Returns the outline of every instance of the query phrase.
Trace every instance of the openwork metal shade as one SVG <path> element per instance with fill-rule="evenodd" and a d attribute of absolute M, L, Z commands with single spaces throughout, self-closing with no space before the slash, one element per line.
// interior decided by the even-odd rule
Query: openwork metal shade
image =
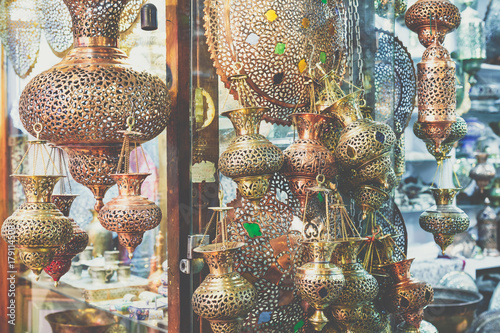
<path fill-rule="evenodd" d="M 218 243 L 200 247 L 194 249 L 195 252 L 203 254 L 205 261 L 209 267 L 210 273 L 193 293 L 192 300 L 193 311 L 198 315 L 210 321 L 211 327 L 214 333 L 240 333 L 243 326 L 243 319 L 255 304 L 257 300 L 257 292 L 253 285 L 233 269 L 234 261 L 233 257 L 238 250 L 246 244 L 239 242 L 229 242 L 227 243 Z"/>
<path fill-rule="evenodd" d="M 157 77 L 147 73 L 134 70 L 127 62 L 127 55 L 117 48 L 120 16 L 124 7 L 128 4 L 128 0 L 101 0 L 97 1 L 83 0 L 71 1 L 65 0 L 73 21 L 72 25 L 75 48 L 57 65 L 35 77 L 25 88 L 20 99 L 20 116 L 24 126 L 33 134 L 31 129 L 34 122 L 41 122 L 45 128 L 40 137 L 64 148 L 68 152 L 70 168 L 73 178 L 91 189 L 98 201 L 94 209 L 99 210 L 102 206 L 102 197 L 107 189 L 115 182 L 107 175 L 115 169 L 122 137 L 118 132 L 123 129 L 127 117 L 134 116 L 136 123 L 134 128 L 142 133 L 141 141 L 148 141 L 161 133 L 166 126 L 170 112 L 170 100 L 166 85 Z"/>
<path fill-rule="evenodd" d="M 273 123 L 290 125 L 291 121 L 288 117 L 299 103 L 301 113 L 306 106 L 307 97 L 301 93 L 307 80 L 302 74 L 308 66 L 312 67 L 321 62 L 327 72 L 332 71 L 341 77 L 344 72 L 345 63 L 344 14 L 343 0 L 327 0 L 323 1 L 311 0 L 298 1 L 288 0 L 256 0 L 252 1 L 242 0 L 227 1 L 223 0 L 206 0 L 205 5 L 205 29 L 211 57 L 219 75 L 229 89 L 229 77 L 232 73 L 232 64 L 242 63 L 244 73 L 248 75 L 247 82 L 252 89 L 252 93 L 257 99 L 258 105 L 269 108 L 263 118 Z"/>

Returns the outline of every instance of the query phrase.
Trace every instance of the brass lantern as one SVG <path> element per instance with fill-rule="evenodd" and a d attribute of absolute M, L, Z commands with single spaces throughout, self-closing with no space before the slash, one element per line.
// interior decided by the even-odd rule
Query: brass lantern
<path fill-rule="evenodd" d="M 126 248 L 129 254 L 129 258 L 132 258 L 136 247 L 141 244 L 143 237 L 145 231 L 153 229 L 159 225 L 162 217 L 162 213 L 159 207 L 154 203 L 141 195 L 141 187 L 143 182 L 151 173 L 132 173 L 130 170 L 129 158 L 130 152 L 130 143 L 131 137 L 136 137 L 142 134 L 132 131 L 133 122 L 133 118 L 129 118 L 127 122 L 130 128 L 124 132 L 124 139 L 122 151 L 117 169 L 118 173 L 109 175 L 117 182 L 119 195 L 107 203 L 99 212 L 98 218 L 104 228 L 110 231 L 117 232 L 120 244 Z M 121 170 L 122 160 L 124 160 L 124 172 L 120 174 Z M 136 147 L 136 152 L 143 147 Z"/>
<path fill-rule="evenodd" d="M 51 197 L 55 184 L 64 176 L 60 175 L 35 175 L 35 167 L 37 163 L 37 156 L 43 156 L 46 142 L 38 137 L 43 128 L 38 122 L 33 130 L 37 133 L 37 140 L 29 141 L 29 147 L 21 162 L 12 176 L 22 183 L 26 201 L 13 214 L 4 221 L 1 231 L 2 237 L 8 244 L 17 248 L 22 262 L 32 270 L 38 278 L 43 269 L 51 263 L 57 250 L 68 242 L 73 236 L 73 226 L 70 219 L 64 216 L 62 212 L 51 201 Z M 34 150 L 33 175 L 28 175 L 15 174 L 33 146 Z M 44 164 L 44 173 L 46 169 Z"/>
<path fill-rule="evenodd" d="M 90 189 L 97 201 L 95 208 L 98 212 L 103 205 L 102 200 L 105 193 L 116 181 L 108 175 L 116 171 L 122 138 L 119 131 L 123 130 L 127 117 L 134 116 L 137 122 L 136 129 L 142 133 L 141 142 L 148 141 L 160 134 L 166 126 L 170 113 L 170 100 L 166 84 L 157 77 L 145 72 L 136 71 L 128 64 L 126 54 L 118 48 L 119 22 L 121 13 L 128 0 L 63 0 L 71 13 L 74 47 L 59 64 L 36 76 L 28 83 L 21 96 L 19 104 L 20 118 L 25 128 L 33 135 L 32 124 L 39 120 L 45 128 L 41 138 L 64 148 L 69 155 L 69 169 L 74 179 Z"/>
<path fill-rule="evenodd" d="M 259 133 L 260 124 L 264 113 L 269 109 L 257 106 L 255 98 L 251 95 L 245 82 L 247 76 L 242 74 L 237 74 L 231 77 L 233 88 L 239 92 L 238 101 L 242 104 L 240 108 L 221 113 L 230 119 L 236 132 L 236 136 L 231 142 L 227 149 L 222 153 L 219 159 L 219 170 L 223 175 L 231 178 L 237 183 L 239 192 L 243 197 L 257 205 L 268 189 L 270 179 L 274 173 L 280 170 L 284 162 L 284 156 L 282 151 Z"/>

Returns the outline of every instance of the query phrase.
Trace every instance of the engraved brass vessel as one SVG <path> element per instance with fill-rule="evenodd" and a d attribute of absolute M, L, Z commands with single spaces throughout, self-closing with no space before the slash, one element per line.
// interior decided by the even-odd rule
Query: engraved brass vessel
<path fill-rule="evenodd" d="M 483 193 L 485 188 L 487 187 L 496 174 L 496 169 L 492 164 L 488 162 L 488 153 L 477 153 L 476 155 L 477 163 L 474 167 L 470 172 L 469 176 L 476 181 L 476 183 L 479 188 L 481 193 Z"/>
<path fill-rule="evenodd" d="M 41 138 L 64 148 L 68 153 L 71 174 L 76 181 L 91 189 L 98 202 L 94 208 L 98 211 L 102 206 L 102 199 L 106 190 L 114 184 L 109 174 L 115 172 L 122 137 L 119 133 L 127 117 L 134 115 L 136 122 L 135 128 L 143 134 L 140 141 L 148 141 L 161 133 L 166 126 L 170 113 L 170 98 L 165 83 L 157 77 L 145 72 L 136 71 L 127 62 L 127 55 L 118 48 L 119 25 L 120 15 L 128 0 L 65 0 L 73 22 L 74 47 L 59 64 L 36 76 L 28 83 L 21 96 L 19 105 L 20 117 L 25 128 L 33 135 L 32 126 L 36 121 L 40 121 L 44 128 Z"/>
<path fill-rule="evenodd" d="M 113 250 L 113 235 L 111 231 L 105 229 L 101 224 L 98 218 L 98 213 L 94 209 L 90 209 L 92 215 L 92 219 L 87 228 L 87 232 L 89 236 L 89 244 L 93 245 L 92 257 L 102 257 L 105 251 L 109 251 Z"/>
<path fill-rule="evenodd" d="M 156 227 L 160 224 L 162 215 L 160 208 L 154 203 L 141 195 L 141 188 L 143 181 L 151 174 L 147 173 L 126 173 L 124 174 L 112 174 L 111 176 L 116 182 L 118 187 L 119 195 L 107 203 L 100 211 L 98 217 L 103 227 L 110 231 L 117 232 L 120 244 L 126 248 L 129 254 L 129 258 L 132 258 L 134 250 L 142 241 L 144 232 L 152 229 Z"/>
<path fill-rule="evenodd" d="M 326 124 L 331 120 L 331 118 L 320 114 L 308 113 L 297 113 L 291 115 L 293 122 L 297 129 L 298 137 L 289 147 L 284 150 L 284 163 L 281 173 L 288 179 L 291 190 L 301 203 L 301 207 L 305 207 L 305 202 L 307 189 L 316 185 L 316 178 L 319 174 L 323 174 L 327 180 L 333 179 L 336 175 L 335 160 L 333 154 L 318 140 Z"/>
<path fill-rule="evenodd" d="M 433 302 L 433 290 L 430 284 L 419 281 L 411 277 L 410 273 L 410 269 L 413 259 L 407 259 L 401 261 L 389 264 L 384 266 L 386 272 L 390 275 L 394 282 L 393 286 L 383 298 L 387 310 L 391 313 L 402 315 L 406 323 L 418 329 L 423 318 L 425 306 Z"/>
<path fill-rule="evenodd" d="M 328 322 L 327 318 L 323 311 L 339 296 L 345 283 L 344 277 L 341 270 L 336 266 L 330 262 L 336 243 L 329 241 L 310 241 L 302 243 L 305 247 L 311 261 L 298 268 L 294 278 L 295 286 L 302 299 L 306 301 L 315 309 L 315 313 L 308 319 L 316 331 L 321 331 Z"/>
<path fill-rule="evenodd" d="M 27 266 L 38 276 L 42 271 L 46 267 L 51 263 L 57 250 L 69 241 L 73 236 L 73 227 L 69 218 L 65 217 L 61 211 L 51 201 L 51 196 L 55 185 L 63 176 L 48 176 L 12 175 L 22 183 L 26 200 L 10 217 L 5 220 L 2 226 L 2 237 L 9 244 L 13 245 L 18 249 L 21 260 Z"/>
<path fill-rule="evenodd" d="M 422 213 L 419 218 L 419 223 L 422 229 L 433 234 L 435 242 L 440 246 L 443 253 L 448 246 L 453 242 L 454 236 L 456 234 L 466 231 L 469 226 L 470 219 L 465 212 L 453 204 L 453 199 L 460 189 L 449 189 L 431 188 L 436 204 Z"/>
<path fill-rule="evenodd" d="M 237 183 L 240 194 L 245 198 L 257 204 L 262 197 L 266 194 L 269 186 L 269 181 L 273 174 L 281 169 L 284 161 L 284 156 L 281 150 L 259 133 L 260 123 L 266 108 L 256 107 L 246 107 L 238 109 L 224 112 L 222 114 L 230 119 L 234 127 L 237 136 L 232 140 L 229 146 L 222 154 L 219 159 L 219 171 L 224 175 L 231 178 Z"/>
<path fill-rule="evenodd" d="M 51 200 L 65 216 L 70 219 L 73 230 L 73 237 L 65 244 L 59 248 L 57 250 L 51 263 L 43 270 L 52 277 L 55 282 L 56 287 L 57 286 L 61 277 L 69 271 L 72 259 L 86 248 L 88 243 L 89 237 L 85 231 L 77 224 L 73 218 L 69 218 L 70 208 L 77 195 L 65 194 L 60 194 L 56 195 L 52 195 Z"/>
<path fill-rule="evenodd" d="M 203 254 L 205 261 L 209 268 L 210 273 L 195 291 L 192 297 L 192 302 L 193 310 L 197 315 L 210 321 L 211 327 L 214 333 L 237 333 L 241 332 L 243 321 L 246 315 L 255 304 L 257 297 L 257 292 L 253 285 L 251 284 L 237 272 L 233 270 L 234 255 L 246 243 L 238 242 L 226 242 L 225 244 L 217 243 L 195 248 L 195 252 Z"/>

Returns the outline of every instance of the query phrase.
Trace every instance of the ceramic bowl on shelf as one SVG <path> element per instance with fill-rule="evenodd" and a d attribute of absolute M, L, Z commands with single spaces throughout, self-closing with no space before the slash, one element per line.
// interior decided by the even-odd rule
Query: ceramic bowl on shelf
<path fill-rule="evenodd" d="M 105 333 L 110 328 L 117 323 L 117 322 L 114 316 L 104 311 L 88 308 L 90 309 L 85 309 L 69 310 L 50 314 L 45 317 L 49 323 L 54 333 Z"/>

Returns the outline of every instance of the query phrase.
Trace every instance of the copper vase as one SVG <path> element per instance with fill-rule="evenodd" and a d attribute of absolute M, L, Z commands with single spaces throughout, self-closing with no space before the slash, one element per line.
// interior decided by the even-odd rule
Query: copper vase
<path fill-rule="evenodd" d="M 302 243 L 306 248 L 307 253 L 312 260 L 298 268 L 294 278 L 295 286 L 302 299 L 304 300 L 315 309 L 315 313 L 308 319 L 316 331 L 321 331 L 328 322 L 327 318 L 323 311 L 339 296 L 345 283 L 344 277 L 341 270 L 336 266 L 330 262 L 336 244 L 335 242 L 320 241 L 316 242 L 304 242 Z"/>
<path fill-rule="evenodd" d="M 490 181 L 495 177 L 496 173 L 496 169 L 492 164 L 488 162 L 488 153 L 477 153 L 476 155 L 477 163 L 474 167 L 470 172 L 469 177 L 476 181 L 481 193 L 483 193 L 485 188 L 489 185 Z"/>
<path fill-rule="evenodd" d="M 394 284 L 387 294 L 384 297 L 384 302 L 389 312 L 402 315 L 406 323 L 418 329 L 423 318 L 423 311 L 425 307 L 433 301 L 433 290 L 430 284 L 413 279 L 410 274 L 410 270 L 413 259 L 408 259 L 390 264 L 385 266 L 386 272 L 390 275 L 393 280 Z"/>
<path fill-rule="evenodd" d="M 65 217 L 61 211 L 51 201 L 51 197 L 55 184 L 63 177 L 59 176 L 44 176 L 12 175 L 22 183 L 26 200 L 10 217 L 5 220 L 2 226 L 2 237 L 9 244 L 14 246 L 18 249 L 21 260 L 27 266 L 38 276 L 44 268 L 48 266 L 52 261 L 57 250 L 73 238 L 73 227 L 69 218 Z"/>
<path fill-rule="evenodd" d="M 119 243 L 127 249 L 130 258 L 132 258 L 134 250 L 142 241 L 144 232 L 157 227 L 160 223 L 162 215 L 160 208 L 154 203 L 141 195 L 141 188 L 143 181 L 151 174 L 147 173 L 129 173 L 125 174 L 112 174 L 111 176 L 117 183 L 119 195 L 107 203 L 100 211 L 98 217 L 103 227 L 110 231 L 117 232 Z"/>
<path fill-rule="evenodd" d="M 40 120 L 44 129 L 41 138 L 65 148 L 69 155 L 70 172 L 75 180 L 90 188 L 99 202 L 94 209 L 99 210 L 102 206 L 102 198 L 106 190 L 114 184 L 107 174 L 113 173 L 116 167 L 122 136 L 118 131 L 125 129 L 127 117 L 134 116 L 135 120 L 134 130 L 143 133 L 140 140 L 146 142 L 161 133 L 166 126 L 170 113 L 170 98 L 165 83 L 157 77 L 145 72 L 136 71 L 127 62 L 127 55 L 118 48 L 119 25 L 120 15 L 128 0 L 64 0 L 71 14 L 74 46 L 61 62 L 31 80 L 22 93 L 19 104 L 20 117 L 25 128 L 33 135 L 33 124 Z"/>
<path fill-rule="evenodd" d="M 253 307 L 257 299 L 257 292 L 253 285 L 251 284 L 237 272 L 233 270 L 234 254 L 246 243 L 236 242 L 225 243 L 224 250 L 222 243 L 218 243 L 196 248 L 193 251 L 203 254 L 205 261 L 209 268 L 210 273 L 193 293 L 192 300 L 193 311 L 202 318 L 209 320 L 212 329 L 214 333 L 237 333 L 241 332 L 243 321 L 247 314 Z"/>
<path fill-rule="evenodd" d="M 330 307 L 331 313 L 338 325 L 347 330 L 354 330 L 360 324 L 358 316 L 352 316 L 346 314 L 353 313 L 366 311 L 360 307 L 367 304 L 371 304 L 377 295 L 379 291 L 377 280 L 365 270 L 361 264 L 357 262 L 359 250 L 365 239 L 361 238 L 350 238 L 345 240 L 339 241 L 333 256 L 333 262 L 341 268 L 344 275 L 345 285 L 339 297 L 334 301 Z"/>
<path fill-rule="evenodd" d="M 111 231 L 105 229 L 101 224 L 98 218 L 98 212 L 93 209 L 90 209 L 92 215 L 92 219 L 87 228 L 87 232 L 89 237 L 89 244 L 93 246 L 93 251 L 92 255 L 94 258 L 103 256 L 105 251 L 109 251 L 113 250 L 113 235 Z"/>
<path fill-rule="evenodd" d="M 477 219 L 478 235 L 477 244 L 482 248 L 484 256 L 499 256 L 500 254 L 498 250 L 497 231 L 498 227 L 497 220 L 497 215 L 494 209 L 490 207 L 490 203 L 489 199 L 485 199 L 485 207 L 477 213 Z"/>
<path fill-rule="evenodd" d="M 419 223 L 422 229 L 433 234 L 435 242 L 439 245 L 443 253 L 445 250 L 453 241 L 455 234 L 466 231 L 469 226 L 470 219 L 465 212 L 453 204 L 453 200 L 459 189 L 451 189 L 431 188 L 436 204 L 422 213 L 419 218 Z"/>
<path fill-rule="evenodd" d="M 51 263 L 43 270 L 52 277 L 55 282 L 56 287 L 57 286 L 61 277 L 69 271 L 72 259 L 86 248 L 88 243 L 89 237 L 85 231 L 75 222 L 73 218 L 69 218 L 70 209 L 73 202 L 77 195 L 65 194 L 61 194 L 57 195 L 52 195 L 51 200 L 65 216 L 70 219 L 73 229 L 73 237 L 65 244 L 59 248 L 57 250 Z"/>
<path fill-rule="evenodd" d="M 237 183 L 240 194 L 245 198 L 257 204 L 261 198 L 265 195 L 269 187 L 269 180 L 273 174 L 281 169 L 284 161 L 284 156 L 281 150 L 259 133 L 260 123 L 263 115 L 266 109 L 258 107 L 248 107 L 224 112 L 222 114 L 230 119 L 234 127 L 237 136 L 232 140 L 229 146 L 222 154 L 219 159 L 219 171 L 224 175 L 231 178 Z"/>
<path fill-rule="evenodd" d="M 316 185 L 316 178 L 319 174 L 323 174 L 326 180 L 330 180 L 334 178 L 336 174 L 335 160 L 331 152 L 323 145 L 319 139 L 324 127 L 332 118 L 320 114 L 308 113 L 297 113 L 291 115 L 293 122 L 297 129 L 298 137 L 289 147 L 284 150 L 284 161 L 282 173 L 288 180 L 291 190 L 301 203 L 301 207 L 305 207 L 305 202 L 307 189 Z"/>

